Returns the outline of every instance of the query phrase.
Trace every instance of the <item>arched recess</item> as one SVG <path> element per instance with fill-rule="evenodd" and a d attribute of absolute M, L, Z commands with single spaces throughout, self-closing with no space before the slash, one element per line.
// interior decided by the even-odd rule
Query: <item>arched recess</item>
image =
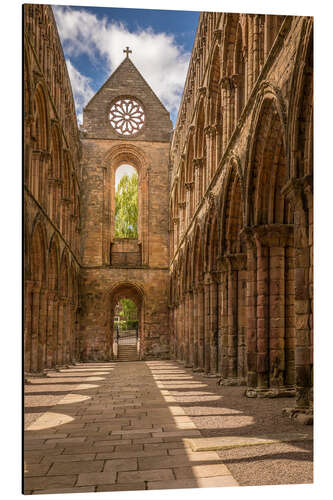
<path fill-rule="evenodd" d="M 295 340 L 294 317 L 294 272 L 293 268 L 294 250 L 293 214 L 290 206 L 281 191 L 287 179 L 287 165 L 285 125 L 281 118 L 277 97 L 267 88 L 263 94 L 260 104 L 255 114 L 254 131 L 250 146 L 249 165 L 247 177 L 247 227 L 245 233 L 247 245 L 248 279 L 248 285 L 253 293 L 256 288 L 256 306 L 249 306 L 247 315 L 248 385 L 256 387 L 258 391 L 266 392 L 272 390 L 279 393 L 292 390 L 295 382 Z M 252 327 L 256 324 L 255 333 Z"/>
<path fill-rule="evenodd" d="M 196 187 L 197 195 L 197 203 L 201 203 L 200 202 L 206 190 L 208 183 L 207 162 L 207 158 L 206 135 L 204 131 L 206 123 L 205 108 L 205 98 L 202 96 L 199 102 L 198 106 L 196 123 L 195 144 L 195 153 L 196 167 L 198 170 Z"/>
<path fill-rule="evenodd" d="M 179 239 L 181 239 L 183 235 L 185 230 L 186 218 L 185 216 L 186 212 L 186 201 L 185 182 L 186 178 L 185 165 L 182 159 L 180 166 L 178 189 L 179 189 L 178 196 L 178 200 L 179 200 L 178 204 L 179 218 Z"/>
<path fill-rule="evenodd" d="M 57 356 L 57 364 L 62 365 L 69 362 L 69 347 L 70 339 L 69 335 L 70 321 L 69 292 L 69 257 L 67 249 L 65 248 L 62 253 L 60 268 L 59 293 L 58 331 Z"/>
<path fill-rule="evenodd" d="M 172 252 L 174 255 L 177 250 L 179 242 L 179 212 L 178 199 L 179 201 L 178 192 L 179 189 L 178 184 L 178 179 L 176 178 L 173 189 L 171 197 L 172 201 L 172 205 L 171 218 L 171 223 L 173 231 L 173 241 Z"/>
<path fill-rule="evenodd" d="M 193 134 L 191 133 L 188 140 L 186 160 L 185 184 L 186 192 L 186 200 L 187 226 L 191 220 L 194 213 L 195 186 L 194 169 L 194 143 Z"/>
<path fill-rule="evenodd" d="M 222 118 L 221 95 L 220 78 L 221 80 L 221 70 L 220 47 L 217 42 L 213 50 L 213 54 L 210 66 L 210 72 L 208 80 L 209 111 L 208 119 L 210 124 L 211 140 L 210 169 L 210 177 L 213 177 L 218 165 L 221 156 L 222 136 Z"/>
<path fill-rule="evenodd" d="M 31 132 L 32 140 L 32 148 L 31 157 L 26 158 L 26 162 L 25 181 L 27 186 L 36 200 L 41 204 L 45 206 L 47 197 L 47 168 L 49 144 L 49 121 L 46 94 L 43 83 L 38 83 L 33 94 L 33 111 Z"/>
<path fill-rule="evenodd" d="M 221 49 L 222 57 L 221 77 L 222 91 L 223 122 L 222 135 L 223 150 L 225 150 L 234 128 L 235 124 L 235 96 L 233 79 L 234 71 L 234 50 L 236 39 L 236 35 L 239 17 L 239 14 L 226 14 L 224 21 Z"/>
<path fill-rule="evenodd" d="M 240 233 L 244 225 L 243 215 L 244 211 L 242 180 L 238 166 L 237 160 L 231 160 L 229 168 L 223 188 L 223 196 L 221 202 L 221 249 L 222 259 L 221 296 L 222 300 L 221 313 L 221 335 L 222 339 L 221 356 L 221 371 L 223 378 L 228 379 L 229 383 L 241 384 L 245 382 L 246 376 L 246 337 L 245 333 L 246 321 L 245 315 L 247 274 L 246 269 L 246 248 L 240 237 Z"/>
<path fill-rule="evenodd" d="M 48 280 L 47 287 L 48 291 L 47 314 L 46 341 L 46 351 L 45 356 L 47 369 L 56 366 L 57 336 L 58 310 L 59 296 L 58 292 L 59 288 L 60 256 L 59 240 L 55 232 L 51 239 L 48 255 Z"/>
<path fill-rule="evenodd" d="M 46 313 L 45 308 L 45 289 L 47 268 L 46 267 L 46 237 L 45 228 L 38 215 L 33 224 L 30 247 L 31 254 L 28 259 L 30 266 L 30 280 L 25 280 L 25 317 L 24 340 L 24 364 L 26 372 L 35 372 L 40 371 L 44 368 L 43 364 L 42 353 L 44 338 Z"/>
<path fill-rule="evenodd" d="M 246 56 L 245 58 L 246 50 L 246 42 L 243 38 L 247 27 L 247 23 L 242 25 L 240 20 L 237 25 L 235 45 L 234 46 L 234 69 L 232 79 L 233 84 L 234 88 L 234 94 L 235 108 L 234 112 L 235 120 L 234 126 L 236 125 L 239 118 L 245 105 L 246 99 Z"/>
<path fill-rule="evenodd" d="M 62 209 L 61 194 L 62 188 L 61 184 L 62 176 L 62 161 L 63 163 L 62 151 L 61 136 L 58 124 L 53 123 L 51 133 L 50 160 L 48 176 L 49 195 L 48 198 L 48 214 L 51 220 L 59 227 L 62 216 Z"/>
<path fill-rule="evenodd" d="M 120 299 L 126 298 L 134 302 L 137 308 L 139 321 L 137 345 L 137 353 L 140 360 L 142 356 L 145 348 L 144 328 L 145 316 L 145 296 L 143 288 L 138 283 L 125 281 L 123 282 L 119 282 L 113 285 L 112 288 L 107 291 L 107 298 L 109 306 L 109 314 L 108 314 L 110 329 L 110 334 L 106 340 L 106 344 L 110 343 L 109 348 L 109 352 L 113 358 L 117 358 L 117 351 L 118 347 L 116 344 L 116 333 L 114 330 L 114 324 L 115 308 Z"/>
<path fill-rule="evenodd" d="M 124 164 L 133 166 L 136 170 L 138 174 L 138 238 L 135 242 L 137 252 L 140 256 L 140 265 L 148 265 L 148 234 L 149 230 L 148 223 L 149 189 L 149 174 L 147 162 L 145 155 L 138 147 L 127 144 L 121 144 L 111 148 L 102 161 L 104 191 L 103 246 L 102 244 L 103 260 L 103 264 L 109 264 L 112 251 L 117 251 L 114 240 L 115 214 L 115 173 L 119 166 Z M 110 244 L 112 248 L 110 252 Z"/>

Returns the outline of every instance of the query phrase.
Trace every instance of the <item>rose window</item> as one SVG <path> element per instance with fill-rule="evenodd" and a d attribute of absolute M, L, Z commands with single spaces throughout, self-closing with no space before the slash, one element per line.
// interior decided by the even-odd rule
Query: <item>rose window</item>
<path fill-rule="evenodd" d="M 121 98 L 114 102 L 111 107 L 109 116 L 110 122 L 115 131 L 121 135 L 129 136 L 137 134 L 143 126 L 145 121 L 145 114 L 142 105 L 132 98 Z"/>

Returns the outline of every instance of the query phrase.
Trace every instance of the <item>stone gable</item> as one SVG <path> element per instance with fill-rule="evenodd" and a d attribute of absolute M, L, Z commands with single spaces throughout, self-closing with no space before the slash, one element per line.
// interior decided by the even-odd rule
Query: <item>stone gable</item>
<path fill-rule="evenodd" d="M 170 142 L 171 132 L 173 127 L 170 118 L 169 113 L 144 79 L 132 62 L 127 56 L 124 60 L 86 106 L 83 113 L 83 128 L 85 129 L 87 138 L 116 139 L 120 140 L 124 139 L 115 132 L 109 121 L 109 113 L 112 102 L 118 97 L 131 97 L 136 98 L 143 106 L 145 114 L 145 124 L 136 136 L 132 136 L 130 140 L 141 141 L 147 141 Z"/>

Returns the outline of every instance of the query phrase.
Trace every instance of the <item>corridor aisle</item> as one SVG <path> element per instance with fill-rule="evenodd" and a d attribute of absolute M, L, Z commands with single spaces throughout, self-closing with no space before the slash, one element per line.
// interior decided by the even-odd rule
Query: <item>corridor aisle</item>
<path fill-rule="evenodd" d="M 169 361 L 153 361 L 149 362 L 110 363 L 83 363 L 59 372 L 49 372 L 47 377 L 35 377 L 25 386 L 27 426 L 25 433 L 24 452 L 25 474 L 24 491 L 29 494 L 67 492 L 84 492 L 234 486 L 238 484 L 216 451 L 193 451 L 191 441 L 203 437 L 200 431 L 181 405 L 177 403 L 170 390 L 175 387 L 190 396 L 195 390 L 199 394 L 205 391 L 205 383 L 197 380 L 176 363 Z"/>

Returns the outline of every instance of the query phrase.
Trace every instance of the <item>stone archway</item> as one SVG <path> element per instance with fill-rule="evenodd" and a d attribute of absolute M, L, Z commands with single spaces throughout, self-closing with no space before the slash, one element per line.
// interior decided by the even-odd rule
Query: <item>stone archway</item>
<path fill-rule="evenodd" d="M 136 349 L 136 359 L 141 359 L 144 348 L 144 295 L 142 289 L 137 284 L 129 282 L 122 282 L 113 286 L 109 293 L 110 301 L 109 300 L 110 310 L 110 332 L 112 356 L 113 359 L 119 359 L 120 353 L 119 346 L 121 345 L 116 331 L 115 330 L 114 325 L 115 309 L 118 303 L 122 299 L 130 299 L 136 305 L 137 309 L 138 326 L 137 333 L 136 342 L 129 342 L 128 345 L 134 345 Z M 123 342 L 123 346 L 128 344 Z M 134 353 L 131 352 L 131 358 Z"/>

